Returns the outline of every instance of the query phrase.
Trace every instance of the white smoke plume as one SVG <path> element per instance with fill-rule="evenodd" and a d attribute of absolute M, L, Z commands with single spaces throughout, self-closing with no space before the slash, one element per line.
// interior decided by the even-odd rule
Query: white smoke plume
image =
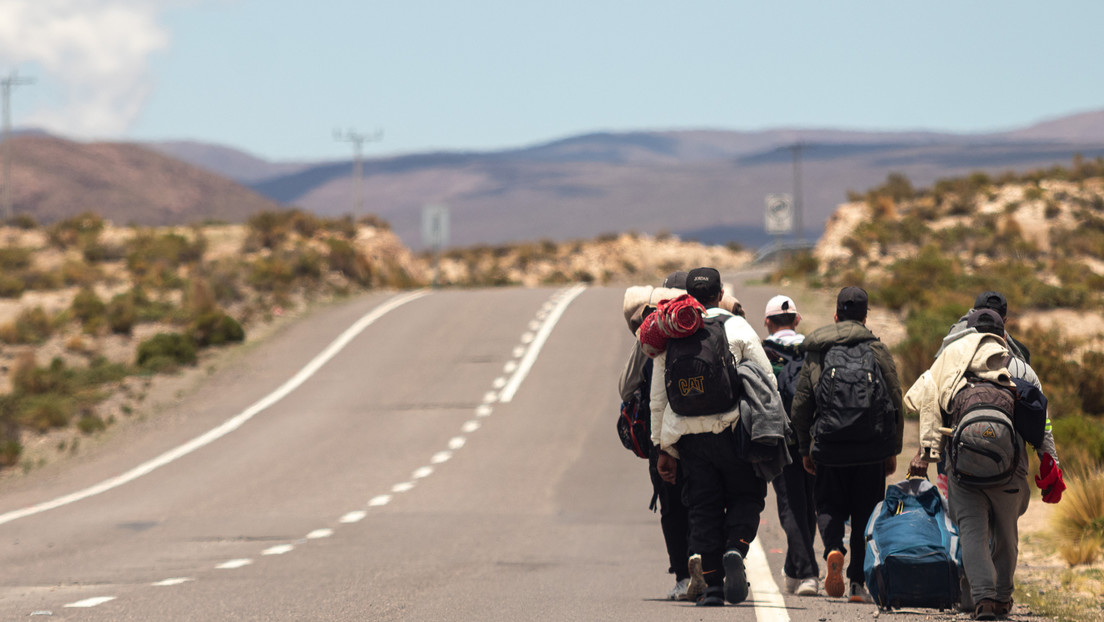
<path fill-rule="evenodd" d="M 111 136 L 123 132 L 135 121 L 152 88 L 149 64 L 152 55 L 168 46 L 169 34 L 158 22 L 158 14 L 168 6 L 181 4 L 180 0 L 0 0 L 0 71 L 6 77 L 10 71 L 32 65 L 37 81 L 55 85 L 48 97 L 35 97 L 40 102 L 30 114 L 17 121 L 18 125 L 41 127 L 64 135 L 87 138 Z"/>

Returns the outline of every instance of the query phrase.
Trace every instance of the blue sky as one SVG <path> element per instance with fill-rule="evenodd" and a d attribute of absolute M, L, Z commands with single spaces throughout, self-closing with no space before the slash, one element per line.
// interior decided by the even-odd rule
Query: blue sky
<path fill-rule="evenodd" d="M 493 0 L 440 1 L 290 0 L 0 0 L 0 73 L 35 79 L 13 91 L 12 117 L 17 127 L 37 126 L 81 140 L 197 140 L 231 146 L 271 160 L 350 159 L 351 146 L 334 138 L 335 129 L 383 133 L 382 140 L 364 145 L 366 158 L 435 150 L 481 150 L 524 146 L 593 131 L 807 128 L 980 132 L 1017 128 L 1069 114 L 1104 109 L 1104 71 L 1099 45 L 1104 3 L 1094 0 L 1048 3 L 1014 0 L 997 2 L 858 0 L 731 1 Z"/>

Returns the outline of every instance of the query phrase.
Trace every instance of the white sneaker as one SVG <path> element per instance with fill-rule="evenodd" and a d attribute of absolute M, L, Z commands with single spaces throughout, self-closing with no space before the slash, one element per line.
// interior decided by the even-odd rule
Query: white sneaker
<path fill-rule="evenodd" d="M 802 582 L 802 580 L 797 578 L 791 577 L 784 574 L 784 588 L 787 594 L 794 594 Z"/>
<path fill-rule="evenodd" d="M 819 579 L 815 576 L 801 579 L 794 592 L 796 595 L 803 596 L 814 596 L 818 595 L 819 589 Z"/>
<path fill-rule="evenodd" d="M 685 579 L 678 580 L 673 588 L 668 592 L 667 597 L 668 600 L 685 600 L 686 595 L 690 582 L 690 578 L 683 578 Z"/>
<path fill-rule="evenodd" d="M 856 582 L 850 582 L 849 598 L 849 602 L 856 603 L 860 603 L 873 604 L 873 599 L 867 590 L 864 585 L 859 584 Z"/>
<path fill-rule="evenodd" d="M 704 594 L 706 587 L 702 566 L 702 562 L 700 554 L 695 554 L 690 557 L 688 561 L 688 570 L 690 574 L 690 580 L 683 600 L 695 602 Z"/>

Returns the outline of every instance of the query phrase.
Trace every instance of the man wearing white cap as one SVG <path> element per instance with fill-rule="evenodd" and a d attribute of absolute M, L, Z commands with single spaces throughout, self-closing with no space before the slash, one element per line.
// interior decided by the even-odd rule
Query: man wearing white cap
<path fill-rule="evenodd" d="M 805 471 L 795 438 L 790 443 L 792 463 L 784 468 L 781 475 L 772 481 L 776 496 L 779 521 L 787 536 L 787 551 L 783 567 L 785 591 L 802 596 L 813 596 L 819 593 L 819 567 L 814 548 L 816 529 L 816 514 L 814 504 L 814 476 Z M 778 380 L 778 386 L 787 415 L 789 416 L 797 378 L 804 360 L 804 352 L 801 346 L 805 336 L 795 331 L 801 317 L 793 300 L 786 295 L 776 295 L 766 305 L 764 323 L 769 334 L 763 345 Z"/>

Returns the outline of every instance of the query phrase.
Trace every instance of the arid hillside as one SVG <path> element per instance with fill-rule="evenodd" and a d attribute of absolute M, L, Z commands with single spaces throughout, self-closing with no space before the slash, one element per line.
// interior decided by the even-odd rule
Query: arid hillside
<path fill-rule="evenodd" d="M 283 206 L 233 181 L 209 171 L 134 144 L 120 143 L 80 143 L 47 136 L 20 136 L 13 139 L 9 148 L 12 155 L 12 201 L 14 215 L 27 215 L 38 222 L 50 223 L 90 211 L 120 224 L 157 225 L 177 225 L 208 221 L 241 223 L 254 213 L 279 209 Z"/>

